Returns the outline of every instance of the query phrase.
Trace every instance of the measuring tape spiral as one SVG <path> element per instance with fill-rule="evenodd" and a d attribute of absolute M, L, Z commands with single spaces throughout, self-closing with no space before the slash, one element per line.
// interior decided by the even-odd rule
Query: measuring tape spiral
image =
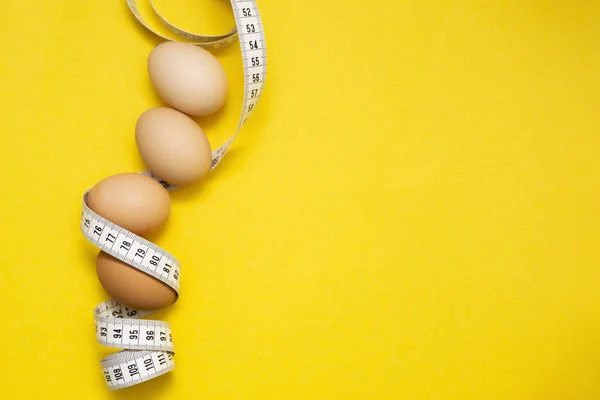
<path fill-rule="evenodd" d="M 104 346 L 122 349 L 106 357 L 100 363 L 108 389 L 120 389 L 138 384 L 169 372 L 176 366 L 173 359 L 174 348 L 170 325 L 162 321 L 139 319 L 155 312 L 130 309 L 112 299 L 99 304 L 94 310 L 96 337 L 98 342 Z M 237 136 L 242 127 L 255 109 L 264 88 L 267 68 L 264 32 L 256 0 L 230 0 L 235 18 L 235 28 L 223 35 L 208 36 L 191 33 L 178 28 L 166 20 L 156 9 L 153 2 L 149 0 L 150 5 L 163 24 L 179 38 L 209 50 L 219 49 L 239 40 L 242 55 L 244 74 L 244 95 L 241 116 L 234 134 L 222 145 L 212 152 L 211 171 L 218 165 Z M 159 280 L 173 289 L 176 293 L 175 302 L 179 299 L 180 265 L 177 259 L 167 251 L 147 240 L 111 222 L 92 211 L 87 204 L 89 189 L 83 195 L 81 219 L 81 231 L 90 242 L 101 250 L 137 269 Z M 151 28 L 141 16 L 136 0 L 127 0 L 127 5 L 137 20 L 146 28 L 164 40 L 176 40 L 162 35 Z M 144 171 L 140 173 L 150 176 L 162 184 L 167 191 L 178 190 L 177 186 L 161 180 L 150 171 Z"/>

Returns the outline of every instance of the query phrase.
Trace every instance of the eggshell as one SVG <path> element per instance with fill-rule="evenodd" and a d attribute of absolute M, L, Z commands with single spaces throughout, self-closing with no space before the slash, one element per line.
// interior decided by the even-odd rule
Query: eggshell
<path fill-rule="evenodd" d="M 105 178 L 97 183 L 88 193 L 87 204 L 90 209 L 108 220 L 138 235 L 142 235 L 153 229 L 157 228 L 165 222 L 170 212 L 171 200 L 169 194 L 163 186 L 151 177 L 137 173 L 122 173 Z"/>
<path fill-rule="evenodd" d="M 148 71 L 152 82 L 161 98 L 172 107 L 192 116 L 201 116 L 213 113 L 222 107 L 227 98 L 228 84 L 226 73 L 223 67 L 215 56 L 205 49 L 189 43 L 167 41 L 158 45 L 151 51 L 148 61 Z"/>
<path fill-rule="evenodd" d="M 102 286 L 111 297 L 127 307 L 138 310 L 155 310 L 169 306 L 175 299 L 176 293 L 170 287 L 153 277 L 129 265 L 106 253 L 101 251 L 97 256 L 96 267 L 98 278 Z"/>
<path fill-rule="evenodd" d="M 156 176 L 170 183 L 181 186 L 189 184 L 204 178 L 209 172 L 211 164 L 211 150 L 209 142 L 200 126 L 187 115 L 170 108 L 160 107 L 145 111 L 138 119 L 135 130 L 137 146 L 146 165 Z"/>

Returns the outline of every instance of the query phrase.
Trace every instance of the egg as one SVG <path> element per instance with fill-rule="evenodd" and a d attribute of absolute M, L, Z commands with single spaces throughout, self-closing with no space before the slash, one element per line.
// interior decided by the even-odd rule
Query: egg
<path fill-rule="evenodd" d="M 102 286 L 111 297 L 127 307 L 138 310 L 155 310 L 166 307 L 174 302 L 176 294 L 174 290 L 159 280 L 133 267 L 102 251 L 97 256 L 96 264 L 97 276 Z"/>
<path fill-rule="evenodd" d="M 137 146 L 146 165 L 157 177 L 170 183 L 180 186 L 186 185 L 202 179 L 208 174 L 211 164 L 211 150 L 209 142 L 200 126 L 188 116 L 179 111 L 165 107 L 159 107 L 148 110 L 141 114 L 136 124 L 135 133 Z"/>
<path fill-rule="evenodd" d="M 151 177 L 137 173 L 120 173 L 103 179 L 91 188 L 87 198 L 87 205 L 94 212 L 112 222 L 138 235 L 142 235 L 162 225 L 166 220 L 170 212 L 171 200 L 168 192 L 163 186 Z"/>
<path fill-rule="evenodd" d="M 156 46 L 150 53 L 147 66 L 150 78 L 160 97 L 170 106 L 192 116 L 201 116 L 213 113 L 222 107 L 227 98 L 228 84 L 226 73 L 223 67 L 215 56 L 205 49 L 189 43 L 167 41 Z"/>

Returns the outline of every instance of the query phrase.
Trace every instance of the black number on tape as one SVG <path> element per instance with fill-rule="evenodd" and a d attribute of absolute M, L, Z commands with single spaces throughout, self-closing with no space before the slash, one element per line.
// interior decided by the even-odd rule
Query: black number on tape
<path fill-rule="evenodd" d="M 122 243 L 120 248 L 127 250 L 129 250 L 129 249 L 131 245 L 131 243 L 126 241 L 122 241 L 124 242 Z"/>
<path fill-rule="evenodd" d="M 102 232 L 102 227 L 99 226 L 95 226 L 94 230 L 94 234 L 98 234 L 96 235 L 100 236 Z"/>
<path fill-rule="evenodd" d="M 121 329 L 114 329 L 114 333 L 115 332 L 113 335 L 113 336 L 115 339 L 119 339 L 122 338 L 121 331 Z"/>
<path fill-rule="evenodd" d="M 153 255 L 151 261 L 150 259 L 149 263 L 154 266 L 158 266 L 160 259 L 160 257 L 156 255 Z"/>
<path fill-rule="evenodd" d="M 166 333 L 161 331 L 162 332 L 159 332 L 160 337 L 160 341 L 166 341 Z"/>
<path fill-rule="evenodd" d="M 256 30 L 254 24 L 248 24 L 247 23 L 246 28 L 247 33 L 252 33 L 256 32 Z"/>
<path fill-rule="evenodd" d="M 130 330 L 129 333 L 130 333 L 129 338 L 132 340 L 137 340 L 138 338 L 138 330 Z"/>
<path fill-rule="evenodd" d="M 147 359 L 143 361 L 147 371 L 154 369 L 154 364 L 152 359 Z"/>
<path fill-rule="evenodd" d="M 253 50 L 258 48 L 258 45 L 256 40 L 252 41 L 250 41 L 249 44 L 250 50 Z"/>
<path fill-rule="evenodd" d="M 123 379 L 124 381 L 123 375 L 120 368 L 115 368 L 117 369 L 113 369 L 113 373 L 116 379 L 119 380 Z"/>
<path fill-rule="evenodd" d="M 146 252 L 144 252 L 146 251 L 145 250 L 141 249 L 141 248 L 137 250 L 135 255 L 141 257 L 143 259 L 144 256 Z"/>
<path fill-rule="evenodd" d="M 138 374 L 139 374 L 139 372 L 137 366 L 137 365 L 133 364 L 135 365 L 128 365 L 128 368 L 130 376 L 132 377 Z"/>
<path fill-rule="evenodd" d="M 159 361 L 160 365 L 162 365 L 166 364 L 166 361 L 163 353 L 162 353 L 158 355 L 157 358 Z"/>
<path fill-rule="evenodd" d="M 85 227 L 88 228 L 89 228 L 91 222 L 90 220 L 86 218 L 84 224 Z"/>
<path fill-rule="evenodd" d="M 253 83 L 259 82 L 260 80 L 260 74 L 258 73 L 254 73 L 252 76 Z"/>
<path fill-rule="evenodd" d="M 105 378 L 107 382 L 111 382 L 111 380 L 110 373 L 107 371 L 105 371 Z"/>
<path fill-rule="evenodd" d="M 107 328 L 103 327 L 102 328 L 101 326 L 100 331 L 101 336 L 107 336 Z"/>
<path fill-rule="evenodd" d="M 250 17 L 251 15 L 251 9 L 249 8 L 243 8 L 242 10 L 244 17 Z"/>
<path fill-rule="evenodd" d="M 251 96 L 252 98 L 256 97 L 256 96 L 258 93 L 258 89 L 253 89 L 251 92 Z"/>
<path fill-rule="evenodd" d="M 114 244 L 115 240 L 116 240 L 116 236 L 115 236 L 110 233 L 109 233 L 105 240 L 110 242 L 110 243 Z"/>
<path fill-rule="evenodd" d="M 163 269 L 164 272 L 169 273 L 171 268 L 172 268 L 172 265 L 166 264 L 165 263 L 165 267 Z"/>
<path fill-rule="evenodd" d="M 117 309 L 119 310 L 114 310 L 112 313 L 113 316 L 117 318 L 122 318 L 122 313 L 121 309 Z"/>
<path fill-rule="evenodd" d="M 154 339 L 154 331 L 147 331 L 146 334 L 147 334 L 146 339 L 150 341 L 153 341 Z"/>

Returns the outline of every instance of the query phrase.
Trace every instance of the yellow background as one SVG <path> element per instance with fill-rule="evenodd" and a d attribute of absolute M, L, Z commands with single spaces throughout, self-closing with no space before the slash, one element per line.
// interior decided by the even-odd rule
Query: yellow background
<path fill-rule="evenodd" d="M 269 68 L 266 92 L 231 153 L 206 182 L 173 194 L 172 214 L 165 229 L 151 239 L 176 255 L 182 264 L 182 294 L 179 303 L 155 316 L 173 324 L 177 368 L 175 372 L 131 389 L 111 393 L 105 388 L 98 361 L 110 351 L 94 342 L 93 307 L 107 298 L 96 278 L 93 261 L 97 251 L 79 232 L 80 201 L 84 190 L 110 174 L 144 170 L 132 134 L 137 117 L 146 109 L 162 104 L 152 89 L 146 71 L 146 58 L 158 41 L 143 31 L 129 14 L 124 1 L 29 1 L 0 2 L 1 185 L 0 246 L 0 397 L 8 399 L 362 399 L 504 399 L 600 399 L 600 270 L 599 265 L 600 203 L 600 3 L 594 0 L 396 1 L 259 1 L 268 42 Z M 227 30 L 232 21 L 226 1 L 160 0 L 156 5 L 184 28 L 211 33 Z M 224 110 L 200 121 L 213 144 L 220 144 L 235 127 L 241 105 L 242 68 L 237 43 L 219 55 L 230 77 L 230 98 Z"/>

